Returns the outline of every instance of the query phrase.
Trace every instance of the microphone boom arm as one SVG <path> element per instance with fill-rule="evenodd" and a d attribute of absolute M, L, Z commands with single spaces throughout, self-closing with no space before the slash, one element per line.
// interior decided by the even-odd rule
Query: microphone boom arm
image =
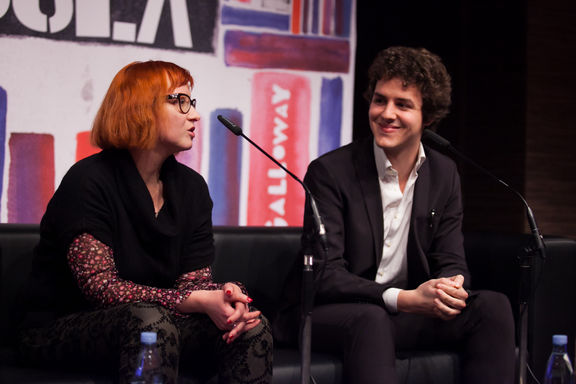
<path fill-rule="evenodd" d="M 295 175 L 282 164 L 269 154 L 257 144 L 248 137 L 243 134 L 242 128 L 237 125 L 222 115 L 218 115 L 217 117 L 220 122 L 224 125 L 233 133 L 237 136 L 241 136 L 277 165 L 302 186 L 309 198 L 310 204 L 320 240 L 325 252 L 327 248 L 326 233 L 324 225 L 322 222 L 316 202 L 309 188 Z"/>

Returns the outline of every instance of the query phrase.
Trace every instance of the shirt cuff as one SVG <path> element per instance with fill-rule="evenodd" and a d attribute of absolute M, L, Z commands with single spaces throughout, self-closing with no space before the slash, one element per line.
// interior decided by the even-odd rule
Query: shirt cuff
<path fill-rule="evenodd" d="M 398 312 L 397 307 L 397 303 L 398 297 L 400 290 L 399 288 L 388 288 L 388 289 L 384 291 L 382 295 L 383 299 L 386 309 L 393 313 L 397 313 Z"/>

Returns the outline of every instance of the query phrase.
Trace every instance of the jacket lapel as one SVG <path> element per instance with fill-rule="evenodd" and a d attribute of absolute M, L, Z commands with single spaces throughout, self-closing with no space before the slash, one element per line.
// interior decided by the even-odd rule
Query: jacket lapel
<path fill-rule="evenodd" d="M 408 267 L 408 282 L 409 288 L 414 288 L 420 282 L 427 279 L 429 272 L 428 262 L 423 251 L 421 235 L 417 229 L 416 217 L 427 217 L 426 210 L 434 207 L 429 207 L 428 199 L 430 192 L 431 179 L 430 174 L 429 160 L 427 159 L 422 165 L 418 172 L 418 178 L 415 184 L 414 190 L 412 211 L 411 214 L 409 236 L 407 249 Z"/>
<path fill-rule="evenodd" d="M 354 149 L 354 165 L 363 199 L 364 206 L 369 219 L 376 259 L 376 265 L 378 265 L 382 256 L 383 238 L 383 212 L 382 203 L 377 171 L 374 157 L 372 136 L 359 142 Z"/>

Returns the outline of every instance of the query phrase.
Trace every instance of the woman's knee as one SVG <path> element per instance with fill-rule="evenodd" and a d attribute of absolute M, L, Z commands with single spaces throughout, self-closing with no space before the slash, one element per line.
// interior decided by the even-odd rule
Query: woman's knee
<path fill-rule="evenodd" d="M 272 347 L 273 339 L 270 324 L 268 320 L 265 316 L 261 315 L 260 318 L 260 322 L 257 326 L 243 334 L 243 337 L 249 339 L 259 339 L 264 344 L 268 345 L 271 351 Z"/>
<path fill-rule="evenodd" d="M 129 316 L 135 320 L 140 321 L 144 323 L 152 323 L 158 321 L 164 317 L 169 314 L 169 310 L 162 306 L 157 304 L 151 303 L 137 302 L 139 303 L 132 303 L 125 305 L 125 310 L 128 316 Z"/>
<path fill-rule="evenodd" d="M 181 341 L 181 334 L 169 310 L 163 306 L 151 303 L 132 303 L 125 306 L 124 311 L 124 329 L 125 331 L 121 337 L 125 345 L 140 346 L 140 338 L 142 332 L 154 332 L 157 334 L 156 343 L 160 349 L 168 348 L 175 351 L 179 350 Z"/>
<path fill-rule="evenodd" d="M 178 330 L 171 314 L 169 310 L 161 305 L 150 303 L 133 303 L 127 305 L 124 312 L 125 316 L 126 329 L 128 329 L 133 333 L 138 335 L 142 332 L 157 332 L 158 343 L 161 344 L 165 338 L 178 338 Z M 174 342 L 175 340 L 170 341 Z"/>

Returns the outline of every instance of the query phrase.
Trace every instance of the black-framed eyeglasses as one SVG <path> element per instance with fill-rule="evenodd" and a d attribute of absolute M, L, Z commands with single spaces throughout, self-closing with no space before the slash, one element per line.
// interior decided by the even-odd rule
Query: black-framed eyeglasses
<path fill-rule="evenodd" d="M 191 107 L 197 108 L 196 107 L 196 99 L 191 99 L 187 94 L 183 93 L 178 93 L 176 94 L 171 94 L 167 95 L 167 99 L 170 100 L 178 100 L 179 109 L 183 114 L 187 114 L 189 111 Z"/>

